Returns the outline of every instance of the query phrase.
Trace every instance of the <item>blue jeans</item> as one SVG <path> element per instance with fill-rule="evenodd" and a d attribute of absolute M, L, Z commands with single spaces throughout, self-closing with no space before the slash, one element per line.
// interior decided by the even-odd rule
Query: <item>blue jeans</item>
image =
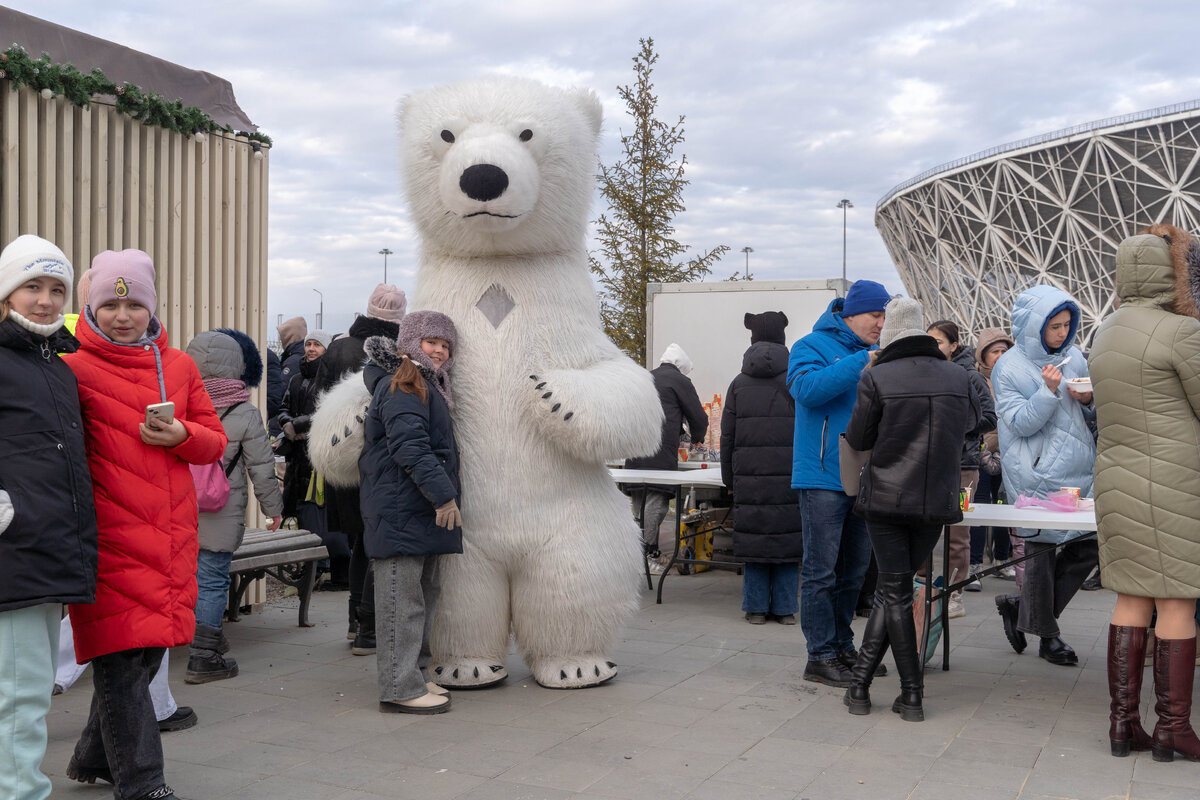
<path fill-rule="evenodd" d="M 799 610 L 798 595 L 799 563 L 757 563 L 749 562 L 744 564 L 743 595 L 742 611 L 747 613 L 770 614 L 777 616 L 794 615 Z"/>
<path fill-rule="evenodd" d="M 233 554 L 229 552 L 220 552 L 200 549 L 197 562 L 197 574 L 198 592 L 195 613 L 197 624 L 221 629 L 224 612 L 227 608 L 230 579 L 229 571 Z"/>
<path fill-rule="evenodd" d="M 827 660 L 855 648 L 851 626 L 859 594 L 870 560 L 871 548 L 865 521 L 851 512 L 856 498 L 837 491 L 813 489 L 800 489 L 799 502 L 802 517 L 804 554 L 801 572 L 800 599 L 801 625 L 810 660 Z"/>

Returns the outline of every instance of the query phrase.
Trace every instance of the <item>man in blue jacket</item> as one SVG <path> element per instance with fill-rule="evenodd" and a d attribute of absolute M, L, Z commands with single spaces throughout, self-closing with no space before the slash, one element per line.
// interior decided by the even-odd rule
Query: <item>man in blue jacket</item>
<path fill-rule="evenodd" d="M 796 404 L 791 488 L 799 490 L 804 550 L 800 591 L 801 627 L 807 643 L 808 658 L 804 679 L 843 688 L 851 685 L 851 670 L 857 657 L 851 627 L 857 599 L 872 554 L 865 521 L 851 513 L 855 498 L 845 494 L 840 476 L 838 441 L 852 414 L 859 378 L 878 342 L 890 296 L 881 284 L 861 279 L 852 285 L 845 298 L 835 298 L 808 334 L 792 345 L 786 381 Z"/>

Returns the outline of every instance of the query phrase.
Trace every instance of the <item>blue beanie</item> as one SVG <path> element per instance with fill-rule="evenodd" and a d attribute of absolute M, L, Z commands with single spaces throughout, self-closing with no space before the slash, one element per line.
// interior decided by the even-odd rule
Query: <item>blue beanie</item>
<path fill-rule="evenodd" d="M 858 280 L 851 286 L 846 295 L 841 313 L 843 318 L 864 313 L 877 312 L 883 312 L 892 298 L 880 283 L 868 280 Z"/>

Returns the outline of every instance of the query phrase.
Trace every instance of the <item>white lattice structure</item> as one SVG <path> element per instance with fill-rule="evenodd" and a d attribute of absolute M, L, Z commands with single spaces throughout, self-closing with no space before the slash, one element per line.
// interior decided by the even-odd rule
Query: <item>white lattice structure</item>
<path fill-rule="evenodd" d="M 930 318 L 943 317 L 957 321 L 970 341 L 983 326 L 1009 327 L 1012 302 L 1022 290 L 1040 283 L 1055 285 L 1072 294 L 1084 311 L 1080 342 L 1086 347 L 1097 322 L 1111 309 L 1115 252 L 1119 242 L 1150 222 L 1168 222 L 1186 230 L 1200 232 L 1200 100 L 1189 103 L 1096 122 L 993 149 L 932 169 L 894 188 L 877 204 L 875 221 L 909 295 L 922 302 Z"/>

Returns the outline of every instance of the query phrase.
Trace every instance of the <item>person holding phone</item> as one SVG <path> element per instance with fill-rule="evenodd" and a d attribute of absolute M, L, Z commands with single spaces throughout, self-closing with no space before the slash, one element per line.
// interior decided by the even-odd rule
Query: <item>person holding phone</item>
<path fill-rule="evenodd" d="M 228 441 L 194 361 L 181 351 L 167 345 L 167 331 L 154 313 L 157 302 L 154 265 L 146 252 L 128 249 L 102 252 L 93 259 L 89 303 L 83 309 L 75 331 L 81 348 L 66 358 L 78 381 L 88 462 L 95 493 L 100 559 L 95 604 L 70 606 L 77 661 L 92 663 L 95 690 L 88 719 L 67 768 L 67 777 L 90 784 L 100 779 L 114 784 L 117 797 L 175 798 L 165 781 L 162 747 L 149 690 L 165 649 L 193 641 L 197 592 L 197 503 L 189 464 L 209 464 L 220 458 Z M 168 417 L 164 403 L 175 404 Z M 159 405 L 159 414 L 146 410 Z"/>
<path fill-rule="evenodd" d="M 50 795 L 52 782 L 40 770 L 48 741 L 45 717 L 50 708 L 62 603 L 91 603 L 96 589 L 97 535 L 75 377 L 57 353 L 73 351 L 78 345 L 65 329 L 62 311 L 71 298 L 73 269 L 64 253 L 51 242 L 32 235 L 21 235 L 0 252 L 0 422 L 0 584 L 0 755 L 0 797 L 21 800 L 40 800 Z"/>
<path fill-rule="evenodd" d="M 450 694 L 431 680 L 428 667 L 431 657 L 429 639 L 440 589 L 439 556 L 463 551 L 459 507 L 458 453 L 451 418 L 452 397 L 449 378 L 457 332 L 450 318 L 438 312 L 425 310 L 410 313 L 399 322 L 398 338 L 372 337 L 363 344 L 369 360 L 362 377 L 373 397 L 365 420 L 365 441 L 359 465 L 362 480 L 360 492 L 366 554 L 372 559 L 375 581 L 377 657 L 381 712 L 437 714 L 450 710 Z"/>

